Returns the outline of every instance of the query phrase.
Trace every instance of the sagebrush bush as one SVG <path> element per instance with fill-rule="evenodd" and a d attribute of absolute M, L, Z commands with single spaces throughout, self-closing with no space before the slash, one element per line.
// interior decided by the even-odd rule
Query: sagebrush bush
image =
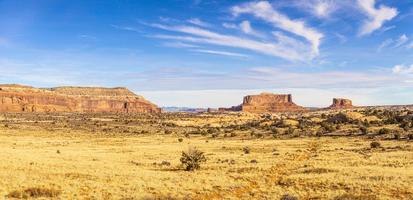
<path fill-rule="evenodd" d="M 244 148 L 242 149 L 244 153 L 245 154 L 249 154 L 251 150 L 248 146 L 244 146 L 246 147 L 242 147 Z"/>
<path fill-rule="evenodd" d="M 368 129 L 364 126 L 363 126 L 359 128 L 362 134 L 364 135 L 368 134 Z"/>
<path fill-rule="evenodd" d="M 7 196 L 7 197 L 14 198 L 22 199 L 41 198 L 41 197 L 48 198 L 54 198 L 58 197 L 61 193 L 61 191 L 56 189 L 40 187 L 30 187 L 23 190 L 17 190 L 10 192 Z"/>
<path fill-rule="evenodd" d="M 280 199 L 281 200 L 298 200 L 298 198 L 294 196 L 287 194 L 283 195 Z"/>
<path fill-rule="evenodd" d="M 200 169 L 201 163 L 206 162 L 206 158 L 203 152 L 194 148 L 190 148 L 187 152 L 183 151 L 181 156 L 180 161 L 185 168 L 186 171 L 192 171 Z"/>
<path fill-rule="evenodd" d="M 395 133 L 393 136 L 395 140 L 399 140 L 400 138 L 400 134 L 399 133 Z"/>
<path fill-rule="evenodd" d="M 370 143 L 370 147 L 373 148 L 380 148 L 381 147 L 381 143 L 376 141 L 374 141 Z"/>
<path fill-rule="evenodd" d="M 383 129 L 380 129 L 378 134 L 383 135 L 385 134 L 389 134 L 390 133 L 390 129 L 386 128 L 381 128 Z"/>

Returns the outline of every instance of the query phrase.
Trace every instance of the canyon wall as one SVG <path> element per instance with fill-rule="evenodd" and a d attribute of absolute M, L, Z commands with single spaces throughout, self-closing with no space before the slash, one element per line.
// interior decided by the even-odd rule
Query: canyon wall
<path fill-rule="evenodd" d="M 89 87 L 68 87 L 46 88 L 34 88 L 29 86 L 13 85 L 0 85 L 0 112 L 67 112 L 118 113 L 158 113 L 162 110 L 155 105 L 125 88 L 111 88 Z"/>

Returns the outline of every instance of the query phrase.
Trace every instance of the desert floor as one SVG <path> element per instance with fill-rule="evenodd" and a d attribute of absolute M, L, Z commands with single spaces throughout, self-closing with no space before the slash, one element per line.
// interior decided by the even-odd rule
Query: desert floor
<path fill-rule="evenodd" d="M 370 148 L 371 140 L 354 137 L 336 137 L 273 139 L 209 138 L 201 136 L 192 136 L 179 141 L 177 136 L 164 134 L 127 136 L 109 136 L 97 135 L 75 131 L 69 132 L 6 129 L 2 128 L 0 134 L 0 196 L 7 199 L 39 197 L 45 199 L 223 199 L 280 199 L 284 194 L 301 199 L 413 199 L 413 143 L 408 141 L 382 140 L 380 148 Z M 198 171 L 190 172 L 184 171 L 179 162 L 181 152 L 193 146 L 206 153 L 207 160 Z M 252 150 L 246 155 L 243 150 L 247 146 Z"/>

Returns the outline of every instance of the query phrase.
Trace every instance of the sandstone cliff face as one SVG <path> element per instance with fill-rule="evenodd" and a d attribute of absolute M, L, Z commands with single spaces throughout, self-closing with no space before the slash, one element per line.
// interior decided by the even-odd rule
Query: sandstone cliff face
<path fill-rule="evenodd" d="M 272 112 L 298 112 L 305 111 L 306 109 L 293 103 L 291 94 L 276 94 L 266 93 L 262 93 L 258 95 L 251 95 L 244 97 L 242 107 L 242 111 L 247 112 L 257 113 Z"/>
<path fill-rule="evenodd" d="M 46 89 L 35 88 L 27 86 L 13 85 L 0 85 L 0 112 L 96 112 L 119 113 L 158 113 L 162 111 L 155 105 L 146 100 L 142 97 L 136 95 L 125 88 L 105 88 L 83 87 L 62 87 Z"/>
<path fill-rule="evenodd" d="M 333 100 L 333 104 L 327 108 L 331 109 L 346 109 L 353 108 L 352 101 L 348 99 L 339 98 L 334 98 Z"/>
<path fill-rule="evenodd" d="M 297 105 L 293 102 L 291 94 L 278 94 L 266 93 L 262 93 L 258 95 L 249 95 L 244 97 L 242 104 L 238 106 L 234 106 L 230 108 L 220 108 L 219 111 L 239 111 L 255 113 L 278 112 L 299 112 L 306 111 L 305 108 Z"/>

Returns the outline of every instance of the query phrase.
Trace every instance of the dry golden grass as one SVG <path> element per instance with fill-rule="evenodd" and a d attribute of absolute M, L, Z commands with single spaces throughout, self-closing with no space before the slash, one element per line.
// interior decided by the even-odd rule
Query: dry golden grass
<path fill-rule="evenodd" d="M 245 140 L 238 138 L 227 138 L 213 139 L 200 136 L 185 138 L 179 143 L 177 136 L 156 134 L 140 136 L 101 136 L 79 131 L 69 133 L 28 130 L 19 130 L 1 129 L 0 140 L 0 196 L 7 198 L 21 198 L 94 199 L 258 199 L 279 199 L 286 194 L 303 199 L 413 199 L 413 150 L 411 141 L 380 141 L 382 148 L 370 149 L 370 140 L 348 137 L 302 138 L 279 140 L 272 139 L 258 140 Z M 189 147 L 195 147 L 204 152 L 208 160 L 198 171 L 190 172 L 184 171 L 179 162 L 180 154 Z M 244 154 L 243 147 L 250 147 L 250 153 Z"/>

